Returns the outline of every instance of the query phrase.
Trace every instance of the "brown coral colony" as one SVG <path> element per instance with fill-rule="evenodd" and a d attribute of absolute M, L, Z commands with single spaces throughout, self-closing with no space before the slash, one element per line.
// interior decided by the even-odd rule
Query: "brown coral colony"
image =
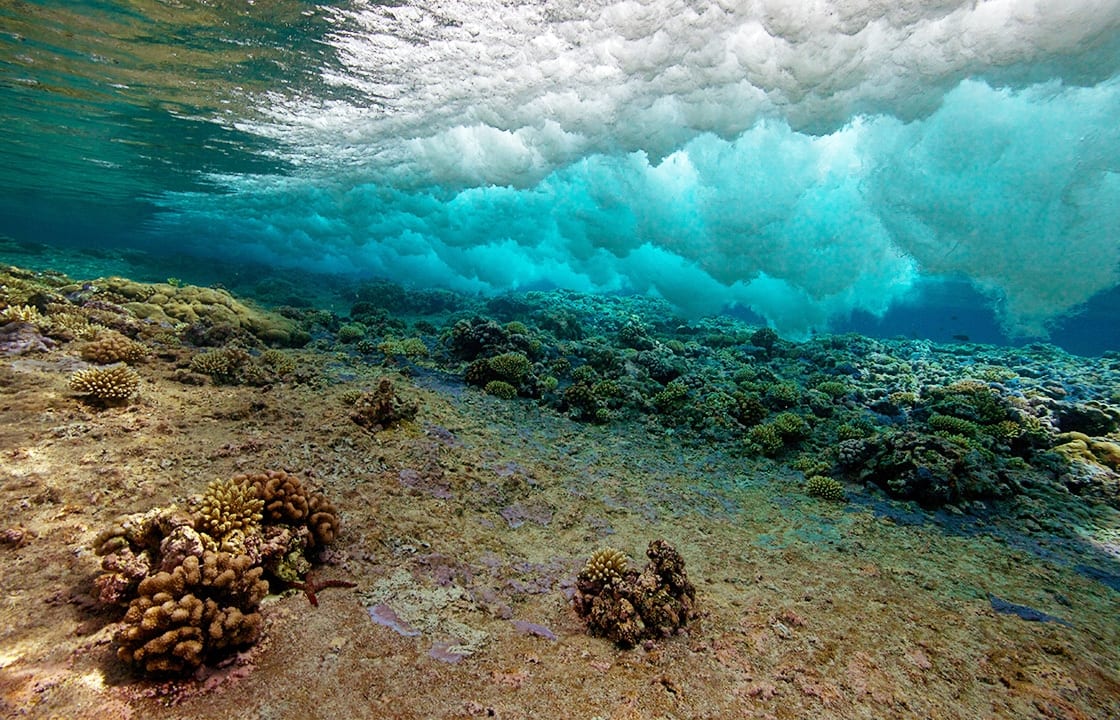
<path fill-rule="evenodd" d="M 100 600 L 128 607 L 115 636 L 119 657 L 148 675 L 184 675 L 237 649 L 255 643 L 262 631 L 259 603 L 270 590 L 270 578 L 300 590 L 311 584 L 298 580 L 311 564 L 301 556 L 334 540 L 340 527 L 337 512 L 320 492 L 308 489 L 297 477 L 284 471 L 268 471 L 211 482 L 190 515 L 172 506 L 121 518 L 95 540 L 95 551 L 102 556 L 102 574 L 94 581 Z M 313 589 L 353 586 L 340 580 L 314 584 Z"/>

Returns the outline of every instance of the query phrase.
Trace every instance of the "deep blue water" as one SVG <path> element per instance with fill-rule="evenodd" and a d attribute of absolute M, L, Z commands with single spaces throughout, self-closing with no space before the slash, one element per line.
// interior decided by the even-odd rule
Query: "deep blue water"
<path fill-rule="evenodd" d="M 1120 10 L 1120 1 L 879 3 L 870 2 L 695 4 L 665 0 L 653 3 L 330 2 L 316 5 L 290 0 L 206 4 L 103 1 L 3 3 L 0 15 L 0 236 L 50 246 L 141 250 L 167 256 L 166 276 L 180 276 L 179 257 L 197 257 L 227 268 L 250 262 L 483 293 L 542 286 L 661 294 L 687 313 L 746 312 L 792 338 L 827 330 L 988 342 L 1050 341 L 1089 355 L 1120 348 Z"/>

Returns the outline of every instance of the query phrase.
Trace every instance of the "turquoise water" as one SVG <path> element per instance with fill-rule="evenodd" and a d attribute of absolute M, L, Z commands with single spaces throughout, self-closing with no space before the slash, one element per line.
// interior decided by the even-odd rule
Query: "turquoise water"
<path fill-rule="evenodd" d="M 873 2 L 700 4 L 409 2 L 163 2 L 126 2 L 7 2 L 0 4 L 0 234 L 21 242 L 183 254 L 229 266 L 244 263 L 391 279 L 409 284 L 485 293 L 540 287 L 659 294 L 690 315 L 725 310 L 764 320 L 792 339 L 827 329 L 1007 342 L 1049 338 L 1081 353 L 1119 348 L 1120 275 L 1120 2 L 894 3 Z M 167 276 L 180 275 L 169 255 Z"/>

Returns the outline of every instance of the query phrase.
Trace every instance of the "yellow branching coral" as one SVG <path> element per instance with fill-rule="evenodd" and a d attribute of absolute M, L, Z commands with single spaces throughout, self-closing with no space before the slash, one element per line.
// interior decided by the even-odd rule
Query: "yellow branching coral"
<path fill-rule="evenodd" d="M 589 580 L 599 583 L 608 583 L 622 578 L 629 564 L 629 560 L 625 553 L 612 548 L 604 548 L 593 553 L 580 575 Z"/>
<path fill-rule="evenodd" d="M 36 307 L 28 305 L 13 305 L 0 310 L 0 324 L 15 322 L 38 324 L 43 321 L 43 317 Z"/>
<path fill-rule="evenodd" d="M 140 376 L 133 370 L 123 363 L 106 367 L 90 368 L 75 372 L 69 379 L 70 388 L 76 392 L 86 394 L 99 401 L 108 403 L 125 402 L 135 394 L 139 388 Z"/>
<path fill-rule="evenodd" d="M 843 484 L 836 479 L 820 475 L 814 475 L 807 480 L 807 491 L 809 495 L 832 501 L 841 501 L 846 499 Z"/>
<path fill-rule="evenodd" d="M 255 484 L 232 479 L 211 481 L 202 497 L 198 511 L 198 528 L 217 540 L 236 530 L 249 533 L 260 527 L 265 502 L 258 495 L 258 490 Z"/>

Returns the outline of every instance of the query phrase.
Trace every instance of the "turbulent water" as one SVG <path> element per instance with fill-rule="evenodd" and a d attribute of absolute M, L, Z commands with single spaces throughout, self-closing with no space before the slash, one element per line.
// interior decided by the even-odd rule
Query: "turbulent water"
<path fill-rule="evenodd" d="M 1120 122 L 1120 0 L 861 0 L 705 2 L 511 2 L 463 0 L 370 2 L 130 0 L 14 2 L 0 1 L 0 233 L 19 242 L 174 251 L 231 264 L 246 262 L 388 278 L 419 286 L 485 292 L 542 287 L 660 294 L 687 312 L 752 312 L 790 338 L 829 328 L 1007 341 L 1049 337 L 1083 353 L 1120 348 Z"/>

